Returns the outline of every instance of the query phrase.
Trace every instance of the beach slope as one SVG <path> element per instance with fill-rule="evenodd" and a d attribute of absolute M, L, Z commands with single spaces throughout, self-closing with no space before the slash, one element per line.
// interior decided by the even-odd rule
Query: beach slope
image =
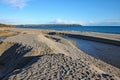
<path fill-rule="evenodd" d="M 79 79 L 88 80 L 92 80 L 90 79 L 97 80 L 95 79 L 103 80 L 107 80 L 105 79 L 112 80 L 119 80 L 120 78 L 120 69 L 106 63 L 93 57 L 88 55 L 81 50 L 77 48 L 76 43 L 72 41 L 70 41 L 62 37 L 64 35 L 55 31 L 47 31 L 35 30 L 21 29 L 17 29 L 14 28 L 10 29 L 4 29 L 3 32 L 6 31 L 15 35 L 5 37 L 5 38 L 0 44 L 0 78 L 3 80 L 29 80 L 36 80 L 40 79 L 40 80 L 44 79 L 46 80 L 50 79 L 55 80 L 53 79 L 67 80 L 74 79 L 81 80 Z M 52 32 L 56 33 L 54 35 L 50 35 L 51 32 L 54 33 Z M 3 34 L 2 37 L 4 37 Z"/>

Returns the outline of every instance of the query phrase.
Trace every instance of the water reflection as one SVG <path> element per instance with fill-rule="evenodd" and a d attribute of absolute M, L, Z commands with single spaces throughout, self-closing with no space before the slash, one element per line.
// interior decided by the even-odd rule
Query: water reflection
<path fill-rule="evenodd" d="M 91 56 L 95 57 L 95 58 L 103 60 L 105 62 L 117 67 L 120 68 L 120 47 L 118 46 L 107 44 L 97 42 L 85 40 L 79 39 L 68 37 L 65 38 L 71 40 L 72 40 L 76 42 L 79 49 L 88 54 Z"/>

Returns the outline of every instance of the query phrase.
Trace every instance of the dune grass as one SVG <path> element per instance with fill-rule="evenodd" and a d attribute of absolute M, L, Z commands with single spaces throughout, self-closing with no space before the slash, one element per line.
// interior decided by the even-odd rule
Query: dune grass
<path fill-rule="evenodd" d="M 0 38 L 5 38 L 17 35 L 18 33 L 13 32 L 4 30 L 0 30 Z"/>
<path fill-rule="evenodd" d="M 3 24 L 0 23 L 0 28 L 15 28 L 15 26 Z"/>

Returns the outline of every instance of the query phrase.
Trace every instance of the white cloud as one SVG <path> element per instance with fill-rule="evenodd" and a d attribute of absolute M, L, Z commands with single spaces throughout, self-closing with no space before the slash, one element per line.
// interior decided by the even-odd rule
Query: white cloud
<path fill-rule="evenodd" d="M 12 19 L 0 19 L 0 23 L 7 24 L 13 24 L 17 22 L 16 20 Z"/>
<path fill-rule="evenodd" d="M 30 0 L 4 0 L 4 2 L 12 6 L 13 7 L 21 9 L 25 7 L 27 2 Z"/>
<path fill-rule="evenodd" d="M 13 24 L 11 25 L 16 24 L 24 24 L 29 22 L 24 20 L 20 21 L 22 20 L 13 19 L 1 18 L 0 19 L 0 23 L 7 24 Z"/>
<path fill-rule="evenodd" d="M 95 26 L 120 26 L 120 19 L 108 19 L 106 20 L 97 22 L 93 21 L 92 22 L 90 21 L 86 23 L 86 25 Z"/>
<path fill-rule="evenodd" d="M 14 25 L 19 24 L 39 24 L 40 22 L 36 20 L 31 19 L 25 20 L 13 19 L 4 18 L 0 18 L 0 23 L 6 24 L 10 24 Z"/>

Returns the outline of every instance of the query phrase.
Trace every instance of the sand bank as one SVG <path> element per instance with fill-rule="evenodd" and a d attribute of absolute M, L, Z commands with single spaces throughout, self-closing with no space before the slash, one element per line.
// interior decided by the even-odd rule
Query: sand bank
<path fill-rule="evenodd" d="M 10 36 L 5 39 L 0 45 L 0 76 L 2 80 L 7 80 L 5 79 L 14 80 L 27 79 L 32 80 L 32 79 L 36 80 L 41 79 L 59 79 L 64 80 L 77 79 L 91 79 L 95 80 L 96 79 L 103 80 L 110 79 L 119 80 L 120 78 L 120 69 L 116 67 L 102 61 L 91 56 L 86 54 L 86 53 L 81 50 L 77 48 L 76 44 L 73 42 L 63 38 L 62 36 L 67 35 L 69 34 L 64 32 L 61 34 L 60 32 L 56 31 L 47 31 L 37 30 L 19 29 L 14 28 L 16 29 L 11 28 L 13 29 L 8 29 L 6 30 L 13 33 L 17 33 L 16 35 Z M 79 33 L 79 35 L 87 35 L 87 33 Z M 116 37 L 114 41 L 118 38 L 119 38 L 119 35 L 116 35 Z M 93 37 L 97 37 L 100 34 L 95 34 L 97 35 Z M 91 39 L 93 35 L 93 33 L 92 32 L 91 35 Z M 76 35 L 76 33 L 75 33 L 71 36 Z M 108 40 L 112 40 L 114 39 L 110 39 Z"/>
<path fill-rule="evenodd" d="M 86 32 L 79 32 L 81 33 L 76 32 L 72 33 L 68 32 L 56 32 L 62 35 L 64 35 L 75 38 L 80 39 L 82 39 L 94 41 L 104 43 L 115 45 L 120 46 L 120 35 L 118 34 L 110 34 L 100 33 Z M 49 33 L 52 34 L 52 33 L 53 32 Z"/>

